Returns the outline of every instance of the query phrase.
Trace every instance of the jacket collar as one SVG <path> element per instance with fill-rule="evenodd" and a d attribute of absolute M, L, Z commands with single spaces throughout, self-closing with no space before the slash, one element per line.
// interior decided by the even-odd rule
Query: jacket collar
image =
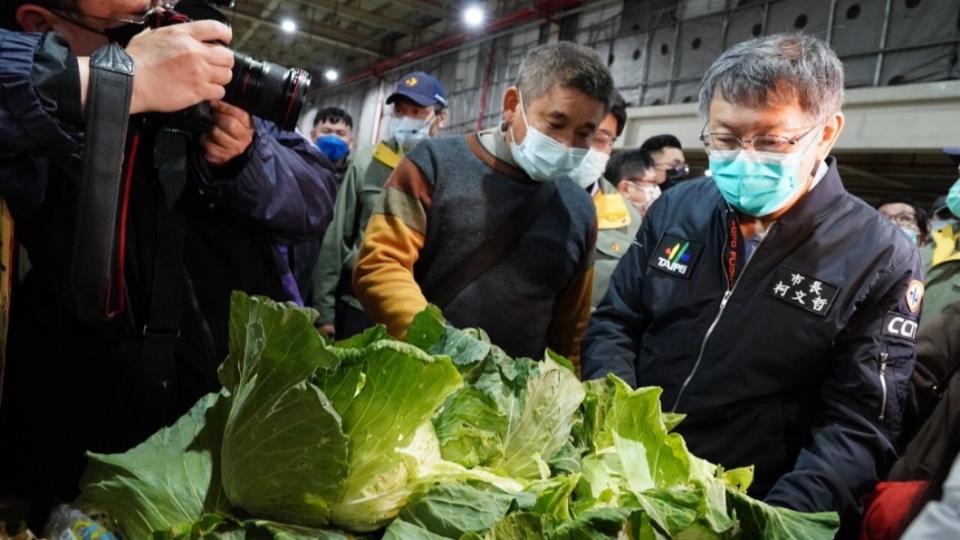
<path fill-rule="evenodd" d="M 791 226 L 818 223 L 831 214 L 841 209 L 835 206 L 842 201 L 847 194 L 837 169 L 836 159 L 828 155 L 826 162 L 829 168 L 825 176 L 811 191 L 806 194 L 789 210 L 778 220 L 786 226 Z"/>

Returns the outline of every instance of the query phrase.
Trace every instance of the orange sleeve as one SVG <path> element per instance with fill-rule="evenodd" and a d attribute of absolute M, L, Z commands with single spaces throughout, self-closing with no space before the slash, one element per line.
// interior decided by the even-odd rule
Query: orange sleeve
<path fill-rule="evenodd" d="M 594 262 L 596 254 L 595 248 L 598 235 L 598 222 L 594 220 L 588 239 L 588 244 L 581 265 L 582 271 L 567 286 L 560 294 L 552 310 L 552 317 L 547 336 L 547 346 L 554 351 L 566 357 L 573 363 L 577 376 L 581 374 L 580 355 L 580 344 L 588 323 L 592 308 L 592 297 L 594 277 Z"/>
<path fill-rule="evenodd" d="M 554 306 L 547 337 L 547 346 L 552 350 L 566 357 L 574 364 L 577 374 L 580 375 L 580 343 L 590 315 L 594 272 L 594 268 L 591 266 L 574 279 L 561 294 Z"/>
<path fill-rule="evenodd" d="M 415 315 L 427 307 L 427 302 L 414 277 L 414 266 L 425 243 L 426 213 L 430 203 L 431 187 L 425 180 L 421 171 L 407 159 L 403 159 L 388 180 L 369 221 L 358 253 L 353 275 L 353 288 L 366 313 L 374 322 L 385 324 L 390 334 L 397 338 L 403 338 Z"/>

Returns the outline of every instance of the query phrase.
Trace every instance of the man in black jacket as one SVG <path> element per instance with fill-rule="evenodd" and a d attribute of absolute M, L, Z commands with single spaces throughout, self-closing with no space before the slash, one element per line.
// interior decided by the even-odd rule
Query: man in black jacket
<path fill-rule="evenodd" d="M 842 129 L 843 65 L 824 42 L 806 35 L 773 35 L 738 44 L 721 55 L 705 74 L 700 91 L 700 110 L 707 121 L 701 137 L 707 149 L 712 177 L 680 184 L 653 204 L 635 241 L 613 275 L 607 295 L 594 315 L 583 342 L 583 376 L 594 379 L 613 372 L 635 386 L 662 385 L 664 408 L 688 415 L 678 429 L 693 453 L 728 467 L 756 464 L 756 477 L 750 493 L 771 503 L 803 511 L 839 510 L 847 527 L 857 524 L 862 498 L 893 463 L 903 404 L 915 359 L 914 344 L 923 291 L 919 252 L 894 225 L 844 190 L 833 158 L 828 156 Z"/>

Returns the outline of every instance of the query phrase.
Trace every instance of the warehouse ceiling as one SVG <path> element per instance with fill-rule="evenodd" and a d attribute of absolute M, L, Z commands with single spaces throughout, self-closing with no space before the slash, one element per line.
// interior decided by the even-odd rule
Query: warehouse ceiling
<path fill-rule="evenodd" d="M 233 47 L 242 52 L 289 67 L 301 67 L 310 70 L 317 84 L 321 75 L 332 68 L 344 76 L 367 69 L 387 59 L 445 37 L 463 32 L 462 14 L 468 5 L 483 6 L 489 20 L 535 3 L 531 0 L 466 1 L 436 0 L 237 0 L 234 8 L 223 11 L 232 22 L 234 33 Z M 285 20 L 296 24 L 296 30 L 284 29 Z"/>

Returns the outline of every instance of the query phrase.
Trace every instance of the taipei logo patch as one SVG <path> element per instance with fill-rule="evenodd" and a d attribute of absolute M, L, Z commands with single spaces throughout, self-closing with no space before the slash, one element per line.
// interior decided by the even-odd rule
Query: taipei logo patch
<path fill-rule="evenodd" d="M 836 286 L 785 267 L 781 267 L 776 273 L 769 287 L 768 294 L 774 298 L 822 317 L 826 317 L 840 289 Z"/>
<path fill-rule="evenodd" d="M 666 273 L 683 278 L 689 278 L 698 259 L 703 249 L 703 244 L 667 234 L 663 237 L 657 247 L 650 262 L 651 266 Z"/>

